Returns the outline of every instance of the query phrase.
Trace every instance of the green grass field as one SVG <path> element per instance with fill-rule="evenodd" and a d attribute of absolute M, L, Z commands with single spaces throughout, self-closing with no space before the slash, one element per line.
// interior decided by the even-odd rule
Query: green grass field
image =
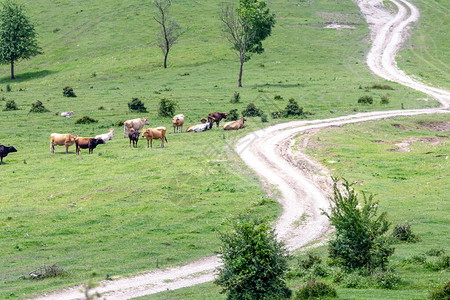
<path fill-rule="evenodd" d="M 200 118 L 214 111 L 242 110 L 252 101 L 268 114 L 285 106 L 289 98 L 293 97 L 316 118 L 344 115 L 358 111 L 383 110 L 438 106 L 436 101 L 422 102 L 422 94 L 375 77 L 365 68 L 364 57 L 369 47 L 369 31 L 355 4 L 350 0 L 328 1 L 269 1 L 269 6 L 278 18 L 272 35 L 264 44 L 266 51 L 244 65 L 243 88 L 239 89 L 242 103 L 233 104 L 228 101 L 237 90 L 238 61 L 221 33 L 218 15 L 220 4 L 210 1 L 176 1 L 172 14 L 186 30 L 169 56 L 169 69 L 162 69 L 163 56 L 155 44 L 156 24 L 153 20 L 154 8 L 147 2 L 106 0 L 101 2 L 36 0 L 25 2 L 29 15 L 35 20 L 44 54 L 16 64 L 16 80 L 9 80 L 9 65 L 1 66 L 0 76 L 0 144 L 15 146 L 19 150 L 5 158 L 5 165 L 0 168 L 1 180 L 0 210 L 3 216 L 0 225 L 1 279 L 0 298 L 25 298 L 37 293 L 85 282 L 91 278 L 101 280 L 109 276 L 127 276 L 147 270 L 181 264 L 214 253 L 219 245 L 216 232 L 229 217 L 249 211 L 275 220 L 280 208 L 274 201 L 261 201 L 265 197 L 257 179 L 226 146 L 237 138 L 266 125 L 257 118 L 249 118 L 244 131 L 228 133 L 216 128 L 201 134 L 169 134 L 167 148 L 146 149 L 141 139 L 138 149 L 129 149 L 127 140 L 122 137 L 122 128 L 111 125 L 117 121 L 145 116 L 150 118 L 150 127 L 166 126 L 171 133 L 171 119 L 159 117 L 156 109 L 161 98 L 166 97 L 179 102 L 177 112 L 186 115 L 186 125 L 198 123 Z M 115 140 L 99 146 L 91 156 L 84 151 L 77 157 L 73 146 L 68 156 L 60 146 L 54 155 L 49 154 L 49 136 L 51 132 L 70 133 L 89 136 L 107 132 L 111 126 L 116 129 Z M 32 281 L 17 278 L 41 266 L 56 264 L 70 273 L 67 277 Z M 354 24 L 358 29 L 337 31 L 323 28 L 326 23 L 335 20 Z M 146 114 L 129 112 L 127 104 L 134 97 L 141 99 L 149 110 Z M 41 114 L 29 113 L 30 105 L 40 100 L 50 112 Z M 86 115 L 100 120 L 93 125 L 75 125 L 75 120 Z M 364 95 L 374 96 L 375 104 L 368 106 L 357 105 L 357 99 Z M 2 111 L 7 100 L 14 100 L 20 108 L 16 111 Z M 77 98 L 62 97 L 64 86 L 73 86 Z M 395 89 L 387 91 L 368 88 L 375 84 L 388 84 Z M 76 115 L 70 119 L 59 117 L 60 112 L 74 110 Z M 390 104 L 380 105 L 380 96 L 389 94 Z M 436 50 L 439 59 L 444 60 L 440 51 Z M 13 91 L 5 92 L 8 84 Z M 283 99 L 273 100 L 278 94 Z"/>

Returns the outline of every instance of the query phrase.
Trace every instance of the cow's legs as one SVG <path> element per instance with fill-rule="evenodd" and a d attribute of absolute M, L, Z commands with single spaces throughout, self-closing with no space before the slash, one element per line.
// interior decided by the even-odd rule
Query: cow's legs
<path fill-rule="evenodd" d="M 54 145 L 52 141 L 50 143 L 50 152 L 51 154 L 54 153 Z"/>
<path fill-rule="evenodd" d="M 69 145 L 65 144 L 66 150 L 66 154 L 68 154 L 68 151 Z"/>

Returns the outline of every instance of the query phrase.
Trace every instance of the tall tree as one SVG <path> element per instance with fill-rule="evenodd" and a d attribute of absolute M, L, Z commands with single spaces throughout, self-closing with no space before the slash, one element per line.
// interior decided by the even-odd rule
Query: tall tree
<path fill-rule="evenodd" d="M 41 53 L 40 48 L 37 42 L 37 35 L 34 26 L 26 15 L 22 6 L 11 0 L 8 0 L 2 4 L 0 11 L 0 64 L 11 64 L 11 79 L 15 79 L 14 72 L 14 66 L 15 62 L 21 59 L 28 59 Z"/>
<path fill-rule="evenodd" d="M 160 31 L 157 36 L 158 48 L 159 46 L 164 55 L 164 68 L 167 68 L 167 61 L 168 55 L 170 50 L 177 40 L 179 36 L 183 34 L 183 30 L 176 20 L 168 17 L 168 13 L 169 9 L 172 4 L 172 0 L 155 0 L 154 4 L 158 10 L 157 16 L 153 18 L 161 27 Z"/>
<path fill-rule="evenodd" d="M 270 13 L 265 2 L 261 0 L 239 0 L 239 7 L 235 9 L 229 4 L 222 6 L 222 10 L 220 16 L 223 26 L 223 30 L 227 38 L 232 45 L 232 49 L 237 50 L 240 62 L 240 68 L 238 80 L 238 87 L 242 87 L 242 81 L 243 67 L 244 63 L 250 59 L 253 53 L 261 54 L 265 51 L 261 42 L 271 35 L 271 31 L 275 24 L 275 14 Z"/>

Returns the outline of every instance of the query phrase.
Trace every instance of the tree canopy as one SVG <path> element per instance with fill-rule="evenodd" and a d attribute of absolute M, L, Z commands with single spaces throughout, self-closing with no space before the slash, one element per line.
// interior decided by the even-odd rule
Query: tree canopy
<path fill-rule="evenodd" d="M 11 64 L 11 79 L 15 79 L 14 72 L 14 63 L 19 60 L 24 59 L 28 59 L 41 53 L 40 48 L 37 42 L 37 35 L 34 26 L 30 20 L 26 15 L 22 6 L 11 0 L 8 0 L 1 5 L 0 12 L 0 64 Z"/>

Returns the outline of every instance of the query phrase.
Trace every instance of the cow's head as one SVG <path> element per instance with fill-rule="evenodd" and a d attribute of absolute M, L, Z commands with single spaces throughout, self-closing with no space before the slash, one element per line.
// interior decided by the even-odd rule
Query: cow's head
<path fill-rule="evenodd" d="M 99 138 L 95 140 L 97 141 L 96 142 L 95 141 L 96 145 L 102 144 L 105 144 L 105 141 L 103 139 Z"/>
<path fill-rule="evenodd" d="M 109 132 L 114 132 L 115 130 L 116 129 L 113 128 L 109 129 Z"/>
<path fill-rule="evenodd" d="M 227 113 L 225 112 L 226 113 L 221 113 L 222 118 L 227 119 Z"/>
<path fill-rule="evenodd" d="M 149 123 L 148 118 L 143 118 L 142 120 L 144 121 L 144 125 L 149 125 Z"/>
<path fill-rule="evenodd" d="M 18 151 L 12 146 L 11 145 L 8 149 L 9 153 L 16 152 Z"/>

